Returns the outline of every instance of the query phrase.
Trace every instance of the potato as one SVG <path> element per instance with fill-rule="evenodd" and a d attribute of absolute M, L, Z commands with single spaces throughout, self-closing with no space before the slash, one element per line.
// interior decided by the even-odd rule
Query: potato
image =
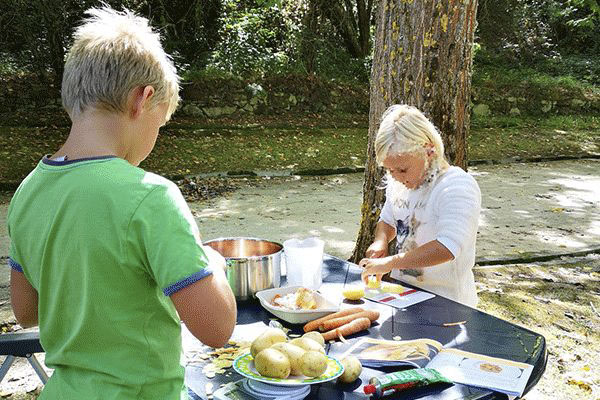
<path fill-rule="evenodd" d="M 320 332 L 312 331 L 307 333 L 306 333 L 301 337 L 304 338 L 308 338 L 313 340 L 320 344 L 323 348 L 325 346 L 325 342 L 323 337 Z"/>
<path fill-rule="evenodd" d="M 377 276 L 373 275 L 372 275 L 368 277 L 367 283 L 367 287 L 370 289 L 378 289 L 380 286 L 380 280 L 378 280 Z"/>
<path fill-rule="evenodd" d="M 252 342 L 251 347 L 251 353 L 254 358 L 258 353 L 276 343 L 281 342 L 286 342 L 287 338 L 286 334 L 280 329 L 274 328 L 269 328 L 266 330 Z"/>
<path fill-rule="evenodd" d="M 290 375 L 291 369 L 290 362 L 286 355 L 272 348 L 267 348 L 257 354 L 254 360 L 255 367 L 259 374 L 267 377 L 285 379 Z"/>
<path fill-rule="evenodd" d="M 355 301 L 360 299 L 364 296 L 365 292 L 364 293 L 364 288 L 356 285 L 350 285 L 352 286 L 347 286 L 342 292 L 343 295 L 346 299 Z"/>
<path fill-rule="evenodd" d="M 304 349 L 290 343 L 280 342 L 271 346 L 270 349 L 274 349 L 286 355 L 290 363 L 291 370 L 290 375 L 302 375 L 300 359 L 306 351 Z"/>
<path fill-rule="evenodd" d="M 388 283 L 384 283 L 383 285 L 382 283 L 381 289 L 383 292 L 390 293 L 402 293 L 404 292 L 404 288 L 400 285 Z"/>
<path fill-rule="evenodd" d="M 303 374 L 308 377 L 317 377 L 323 374 L 327 369 L 327 365 L 328 361 L 326 356 L 322 353 L 315 351 L 307 351 L 301 358 L 301 370 Z"/>
<path fill-rule="evenodd" d="M 314 340 L 310 338 L 304 337 L 300 337 L 302 338 L 297 338 L 290 341 L 290 343 L 297 346 L 302 348 L 307 351 L 313 351 L 320 352 L 324 354 L 325 354 L 324 348 L 317 342 Z"/>
<path fill-rule="evenodd" d="M 357 357 L 353 356 L 349 356 L 340 361 L 344 368 L 344 372 L 338 379 L 339 382 L 344 383 L 351 383 L 355 381 L 360 375 L 362 371 L 362 366 L 360 362 Z"/>

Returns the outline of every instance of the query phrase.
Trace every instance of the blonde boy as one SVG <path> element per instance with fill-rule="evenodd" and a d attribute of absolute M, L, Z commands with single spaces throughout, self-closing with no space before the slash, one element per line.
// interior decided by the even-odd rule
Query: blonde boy
<path fill-rule="evenodd" d="M 196 224 L 178 188 L 168 180 L 136 167 L 153 149 L 159 129 L 170 117 L 178 103 L 178 79 L 175 68 L 146 20 L 127 11 L 120 13 L 106 7 L 87 11 L 89 17 L 76 29 L 74 43 L 67 57 L 62 87 L 63 104 L 72 119 L 71 131 L 64 145 L 53 155 L 44 157 L 16 191 L 9 209 L 8 225 L 11 242 L 10 254 L 12 306 L 17 320 L 25 327 L 39 325 L 41 342 L 46 352 L 46 364 L 55 370 L 39 399 L 159 399 L 163 400 L 188 398 L 183 382 L 184 370 L 180 364 L 181 346 L 180 318 L 199 340 L 211 346 L 222 346 L 231 335 L 236 319 L 235 300 L 224 275 L 222 258 L 202 245 Z"/>

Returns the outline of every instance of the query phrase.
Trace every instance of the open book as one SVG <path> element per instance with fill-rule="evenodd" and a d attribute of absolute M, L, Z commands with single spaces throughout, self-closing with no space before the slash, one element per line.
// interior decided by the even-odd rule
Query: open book
<path fill-rule="evenodd" d="M 365 291 L 365 298 L 369 299 L 369 300 L 397 308 L 402 309 L 435 297 L 436 295 L 415 289 L 402 286 L 398 284 L 383 282 L 379 288 L 367 288 Z"/>
<path fill-rule="evenodd" d="M 359 340 L 342 355 L 340 360 L 349 355 L 355 355 L 365 367 L 376 367 L 403 366 L 421 368 L 434 368 L 447 378 L 457 383 L 480 387 L 504 393 L 510 396 L 521 396 L 533 369 L 533 365 L 463 351 L 451 348 L 444 348 L 439 342 L 429 339 L 421 339 L 406 341 L 392 341 L 364 338 Z"/>

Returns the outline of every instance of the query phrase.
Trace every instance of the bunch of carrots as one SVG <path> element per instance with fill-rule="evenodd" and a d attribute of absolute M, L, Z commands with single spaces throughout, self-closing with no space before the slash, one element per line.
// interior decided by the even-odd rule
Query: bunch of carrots
<path fill-rule="evenodd" d="M 320 331 L 325 341 L 333 340 L 339 338 L 343 341 L 345 336 L 360 332 L 369 328 L 372 322 L 376 321 L 380 315 L 378 311 L 366 310 L 360 307 L 356 307 L 340 311 L 309 322 L 303 328 L 305 332 L 314 331 Z"/>

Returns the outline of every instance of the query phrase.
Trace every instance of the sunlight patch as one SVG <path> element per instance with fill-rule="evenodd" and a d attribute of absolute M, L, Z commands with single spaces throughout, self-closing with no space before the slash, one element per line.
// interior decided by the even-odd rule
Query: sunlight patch
<path fill-rule="evenodd" d="M 543 241 L 565 248 L 582 248 L 587 246 L 586 244 L 568 237 L 563 236 L 555 232 L 549 231 L 538 231 L 534 233 Z"/>
<path fill-rule="evenodd" d="M 324 230 L 327 232 L 332 233 L 342 233 L 346 232 L 344 230 L 339 228 L 339 227 L 328 226 L 324 226 L 323 229 Z"/>

